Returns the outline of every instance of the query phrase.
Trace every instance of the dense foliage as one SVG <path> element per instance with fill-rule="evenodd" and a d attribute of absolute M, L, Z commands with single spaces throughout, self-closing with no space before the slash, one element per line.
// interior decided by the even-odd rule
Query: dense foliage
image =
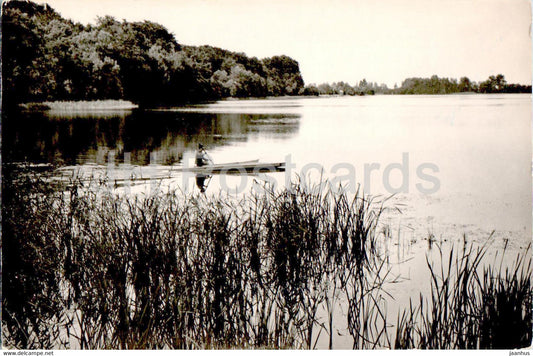
<path fill-rule="evenodd" d="M 493 93 L 518 93 L 531 92 L 531 85 L 507 84 L 503 75 L 490 76 L 485 82 L 476 83 L 465 77 L 459 79 L 440 78 L 435 75 L 430 78 L 407 78 L 401 86 L 390 89 L 384 84 L 369 82 L 364 79 L 352 86 L 344 82 L 305 86 L 297 62 L 284 55 L 261 59 L 209 46 L 182 46 L 166 28 L 150 21 L 138 22 L 117 21 L 111 16 L 99 17 L 95 24 L 83 25 L 64 18 L 48 5 L 39 5 L 29 1 L 14 0 L 4 4 L 2 12 L 2 64 L 4 105 L 52 100 L 126 99 L 142 105 L 153 105 L 218 99 L 226 97 L 254 97 L 292 95 L 439 94 L 466 92 Z"/>
<path fill-rule="evenodd" d="M 286 56 L 278 56 L 264 59 L 250 58 L 246 55 L 208 46 L 197 47 L 180 45 L 175 38 L 165 27 L 149 21 L 139 22 L 118 21 L 109 16 L 97 18 L 96 24 L 85 26 L 65 19 L 48 5 L 40 5 L 27 1 L 10 1 L 3 6 L 2 28 L 3 46 L 2 51 L 4 84 L 3 91 L 4 103 L 12 104 L 31 101 L 64 100 L 124 99 L 145 105 L 163 104 L 214 99 L 231 96 L 238 97 L 299 94 L 303 89 L 303 81 L 296 61 Z"/>

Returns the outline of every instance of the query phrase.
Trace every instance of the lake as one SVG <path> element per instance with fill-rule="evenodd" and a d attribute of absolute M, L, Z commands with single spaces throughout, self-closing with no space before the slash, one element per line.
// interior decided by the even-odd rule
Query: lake
<path fill-rule="evenodd" d="M 374 96 L 230 100 L 207 104 L 149 110 L 72 113 L 27 113 L 8 118 L 3 125 L 3 146 L 4 160 L 37 164 L 47 163 L 61 166 L 53 175 L 65 177 L 108 175 L 112 181 L 126 182 L 117 188 L 131 193 L 154 188 L 154 184 L 138 183 L 137 178 L 158 178 L 157 188 L 168 185 L 198 193 L 194 179 L 172 171 L 192 164 L 198 143 L 203 143 L 216 163 L 258 159 L 263 162 L 286 162 L 287 171 L 255 175 L 215 175 L 206 181 L 206 194 L 217 194 L 222 190 L 232 195 L 245 194 L 265 181 L 280 187 L 299 178 L 314 183 L 326 179 L 352 192 L 360 189 L 377 199 L 390 198 L 386 204 L 391 208 L 382 215 L 381 224 L 393 234 L 387 247 L 394 252 L 394 273 L 401 275 L 403 282 L 390 285 L 389 290 L 397 299 L 389 304 L 389 312 L 395 320 L 395 309 L 420 292 L 419 281 L 428 279 L 425 256 L 435 253 L 432 243 L 448 246 L 464 239 L 479 245 L 485 243 L 492 234 L 492 244 L 488 255 L 494 255 L 505 248 L 514 252 L 524 250 L 531 241 L 532 212 L 531 207 L 531 95 Z M 350 339 L 342 336 L 344 327 L 339 326 L 335 347 L 351 347 Z M 327 347 L 327 340 L 320 340 L 318 347 Z"/>
<path fill-rule="evenodd" d="M 445 96 L 375 96 L 223 101 L 209 104 L 145 111 L 121 111 L 74 113 L 29 113 L 4 123 L 3 151 L 6 160 L 59 164 L 63 172 L 91 175 L 104 172 L 115 178 L 169 176 L 165 184 L 176 184 L 192 190 L 196 189 L 193 180 L 172 174 L 172 168 L 192 165 L 197 142 L 203 143 L 216 163 L 259 159 L 263 162 L 287 162 L 287 172 L 256 177 L 216 175 L 208 182 L 207 193 L 217 193 L 221 188 L 231 193 L 248 191 L 255 181 L 268 180 L 282 186 L 298 176 L 316 181 L 320 178 L 320 168 L 324 177 L 353 191 L 359 185 L 368 194 L 375 196 L 396 194 L 390 203 L 402 206 L 401 225 L 421 236 L 429 232 L 451 238 L 467 233 L 474 238 L 481 238 L 492 231 L 510 236 L 521 246 L 531 239 L 531 95 L 449 95 Z"/>

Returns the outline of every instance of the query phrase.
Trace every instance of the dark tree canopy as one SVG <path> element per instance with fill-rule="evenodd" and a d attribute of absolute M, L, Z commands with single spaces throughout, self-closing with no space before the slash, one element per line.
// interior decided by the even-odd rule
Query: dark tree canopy
<path fill-rule="evenodd" d="M 296 95 L 302 93 L 304 84 L 296 61 L 286 56 L 261 59 L 209 46 L 182 46 L 166 28 L 150 21 L 138 22 L 118 21 L 110 16 L 98 17 L 96 24 L 84 26 L 63 18 L 48 5 L 39 5 L 29 1 L 11 1 L 4 4 L 2 15 L 2 29 L 3 45 L 2 49 L 4 85 L 3 90 L 4 104 L 8 105 L 32 101 L 63 100 L 125 99 L 144 105 L 173 104 L 183 102 L 210 100 L 231 96 L 238 97 L 277 95 Z"/>

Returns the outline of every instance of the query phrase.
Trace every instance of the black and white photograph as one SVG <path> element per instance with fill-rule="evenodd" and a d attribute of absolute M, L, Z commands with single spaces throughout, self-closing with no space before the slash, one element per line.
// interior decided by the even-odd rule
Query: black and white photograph
<path fill-rule="evenodd" d="M 438 350 L 503 350 L 506 355 L 529 355 L 533 338 L 532 237 L 532 6 L 531 0 L 106 0 L 5 0 L 1 9 L 1 339 L 3 355 L 51 356 L 63 350 Z"/>

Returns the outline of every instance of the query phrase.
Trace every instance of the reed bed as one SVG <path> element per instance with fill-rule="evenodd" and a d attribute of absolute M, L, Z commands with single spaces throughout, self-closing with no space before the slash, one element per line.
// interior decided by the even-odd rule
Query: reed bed
<path fill-rule="evenodd" d="M 340 327 L 348 331 L 355 349 L 372 348 L 506 348 L 525 347 L 531 344 L 532 311 L 531 262 L 530 250 L 518 256 L 513 266 L 485 262 L 486 246 L 475 248 L 467 244 L 427 261 L 431 279 L 431 296 L 421 296 L 399 314 L 395 324 L 388 320 L 386 284 L 393 279 L 384 240 L 392 238 L 379 223 L 385 202 L 369 199 L 358 192 L 353 196 L 325 183 L 309 186 L 297 182 L 288 189 L 274 190 L 268 187 L 242 196 L 188 194 L 171 190 L 157 190 L 149 194 L 124 195 L 109 187 L 105 180 L 60 182 L 43 179 L 42 171 L 35 175 L 5 166 L 2 183 L 2 345 L 9 348 L 154 349 L 253 348 L 316 348 L 319 339 L 326 337 L 328 346 L 334 349 L 334 334 Z M 335 310 L 340 305 L 347 309 L 341 318 Z"/>
<path fill-rule="evenodd" d="M 29 110 L 51 110 L 59 112 L 66 111 L 83 111 L 106 110 L 120 110 L 135 109 L 139 106 L 129 101 L 121 100 L 94 100 L 92 101 L 56 101 L 37 103 L 28 103 L 19 105 L 24 109 Z"/>
<path fill-rule="evenodd" d="M 100 182 L 85 183 L 73 181 L 67 186 L 53 187 L 37 176 L 4 171 L 3 192 L 3 341 L 5 346 L 18 348 L 149 349 L 246 348 L 314 348 L 320 334 L 327 333 L 332 347 L 333 313 L 325 321 L 316 315 L 320 308 L 332 308 L 342 298 L 350 304 L 345 320 L 356 348 L 378 348 L 386 325 L 382 320 L 381 335 L 375 335 L 374 319 L 383 317 L 378 313 L 384 263 L 376 247 L 375 233 L 382 206 L 357 194 L 353 197 L 322 184 L 311 187 L 299 183 L 281 191 L 266 188 L 260 193 L 251 193 L 241 198 L 163 191 L 147 195 L 126 196 L 118 194 Z"/>
<path fill-rule="evenodd" d="M 404 310 L 398 318 L 396 333 L 395 348 L 446 349 L 509 349 L 530 347 L 532 342 L 532 318 L 533 292 L 531 284 L 531 251 L 529 246 L 524 254 L 518 254 L 514 263 L 510 266 L 503 268 L 503 256 L 487 264 L 485 258 L 487 245 L 475 248 L 465 244 L 462 248 L 453 248 L 447 253 L 440 252 L 440 259 L 435 262 L 426 261 L 431 275 L 432 288 L 430 297 L 420 295 L 418 303 L 411 301 L 409 307 Z"/>

